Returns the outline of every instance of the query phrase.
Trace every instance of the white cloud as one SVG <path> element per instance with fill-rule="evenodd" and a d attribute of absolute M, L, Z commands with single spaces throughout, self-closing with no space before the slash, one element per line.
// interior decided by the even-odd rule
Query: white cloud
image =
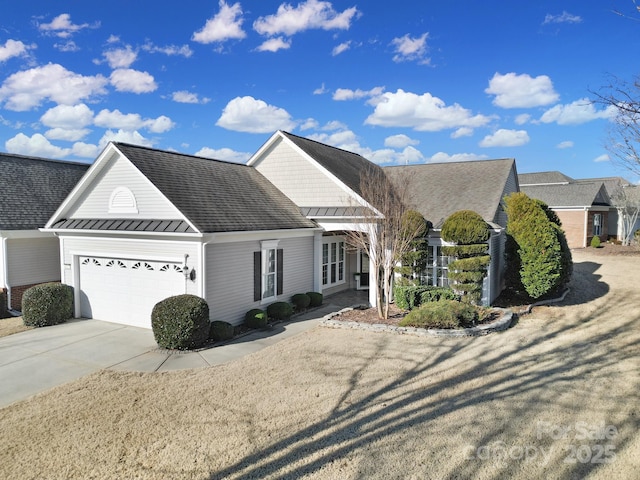
<path fill-rule="evenodd" d="M 31 138 L 22 133 L 20 133 L 5 142 L 5 148 L 7 152 L 11 153 L 50 158 L 62 158 L 69 154 L 70 150 L 58 147 L 50 143 L 42 134 L 36 133 Z"/>
<path fill-rule="evenodd" d="M 242 39 L 246 37 L 246 33 L 242 29 L 243 18 L 242 17 L 242 8 L 239 2 L 230 6 L 223 0 L 219 0 L 220 11 L 213 17 L 207 20 L 204 27 L 192 35 L 192 40 L 199 43 L 207 44 L 226 41 L 232 39 Z"/>
<path fill-rule="evenodd" d="M 610 158 L 608 154 L 602 154 L 594 159 L 593 161 L 598 163 L 601 162 L 605 162 L 610 161 Z"/>
<path fill-rule="evenodd" d="M 488 157 L 485 155 L 479 155 L 472 153 L 460 153 L 451 155 L 444 152 L 438 152 L 427 159 L 427 163 L 434 163 L 457 162 L 470 161 L 487 159 Z"/>
<path fill-rule="evenodd" d="M 549 14 L 546 15 L 543 24 L 562 23 L 581 23 L 582 19 L 580 16 L 571 14 L 563 10 L 562 14 L 555 15 Z"/>
<path fill-rule="evenodd" d="M 276 37 L 264 41 L 261 45 L 256 48 L 257 51 L 265 51 L 276 52 L 283 49 L 289 49 L 291 46 L 291 41 L 287 40 L 282 37 Z"/>
<path fill-rule="evenodd" d="M 116 90 L 121 92 L 144 93 L 148 93 L 156 90 L 157 86 L 153 76 L 148 73 L 132 69 L 118 69 L 113 71 L 110 77 L 110 83 L 114 86 Z"/>
<path fill-rule="evenodd" d="M 333 96 L 333 100 L 340 101 L 352 100 L 357 99 L 365 98 L 378 97 L 384 93 L 385 86 L 378 86 L 366 91 L 359 89 L 353 90 L 349 89 L 339 88 L 334 92 Z"/>
<path fill-rule="evenodd" d="M 572 141 L 564 141 L 562 142 L 561 142 L 556 146 L 558 149 L 562 149 L 571 148 L 574 146 L 574 142 Z"/>
<path fill-rule="evenodd" d="M 430 64 L 430 59 L 426 57 L 427 51 L 427 43 L 428 33 L 424 33 L 423 35 L 413 38 L 407 34 L 402 37 L 394 38 L 391 43 L 394 46 L 395 52 L 393 59 L 394 62 L 417 61 L 422 64 Z"/>
<path fill-rule="evenodd" d="M 181 91 L 177 91 L 172 93 L 172 100 L 178 103 L 200 104 L 205 104 L 209 102 L 211 98 L 203 97 L 201 100 L 198 95 L 198 94 L 183 90 Z"/>
<path fill-rule="evenodd" d="M 332 52 L 332 56 L 336 56 L 346 51 L 350 48 L 351 44 L 351 41 L 347 41 L 340 44 L 333 48 Z"/>
<path fill-rule="evenodd" d="M 74 142 L 80 140 L 88 135 L 92 131 L 88 129 L 72 129 L 58 128 L 54 128 L 46 131 L 44 135 L 47 138 L 51 140 L 60 140 Z"/>
<path fill-rule="evenodd" d="M 328 91 L 326 88 L 324 83 L 322 83 L 321 87 L 318 88 L 313 91 L 313 94 L 316 95 L 321 95 L 327 93 Z"/>
<path fill-rule="evenodd" d="M 137 145 L 152 147 L 154 142 L 144 137 L 138 131 L 131 131 L 119 130 L 115 132 L 111 130 L 107 130 L 99 142 L 99 150 L 103 149 L 110 141 L 127 143 Z"/>
<path fill-rule="evenodd" d="M 0 87 L 0 102 L 5 101 L 5 109 L 17 111 L 26 111 L 38 106 L 45 100 L 49 100 L 59 104 L 73 105 L 84 99 L 106 93 L 105 86 L 108 80 L 101 75 L 93 76 L 84 76 L 71 72 L 60 65 L 51 63 L 46 65 L 15 73 L 9 76 Z"/>
<path fill-rule="evenodd" d="M 0 45 L 0 62 L 4 62 L 11 58 L 26 55 L 29 49 L 35 48 L 35 45 L 28 46 L 21 41 L 11 40 L 13 39 L 9 39 L 3 44 L 5 45 Z"/>
<path fill-rule="evenodd" d="M 246 163 L 252 155 L 246 152 L 238 152 L 228 148 L 217 149 L 213 149 L 208 147 L 204 147 L 194 154 L 198 156 L 220 160 L 230 161 L 236 163 Z"/>
<path fill-rule="evenodd" d="M 93 111 L 86 105 L 81 103 L 73 106 L 67 105 L 59 105 L 48 110 L 40 117 L 40 122 L 47 127 L 67 129 L 81 129 L 92 124 L 93 118 Z"/>
<path fill-rule="evenodd" d="M 141 49 L 150 53 L 162 53 L 169 56 L 182 56 L 188 58 L 192 56 L 193 52 L 189 46 L 185 44 L 181 46 L 173 45 L 162 46 L 157 46 L 150 42 L 148 42 L 142 46 Z"/>
<path fill-rule="evenodd" d="M 301 131 L 312 129 L 317 129 L 319 126 L 318 122 L 314 119 L 313 118 L 309 118 L 305 120 L 304 120 L 302 124 L 298 126 Z"/>
<path fill-rule="evenodd" d="M 124 114 L 117 109 L 112 111 L 103 108 L 94 118 L 94 124 L 100 127 L 117 129 L 130 132 L 144 128 L 154 133 L 162 133 L 168 131 L 176 125 L 167 116 L 160 116 L 154 119 L 144 119 L 138 114 Z"/>
<path fill-rule="evenodd" d="M 73 40 L 69 40 L 62 43 L 56 43 L 54 44 L 54 48 L 55 48 L 62 52 L 75 52 L 80 50 L 80 48 Z"/>
<path fill-rule="evenodd" d="M 450 136 L 451 138 L 455 139 L 463 137 L 465 137 L 473 135 L 473 129 L 469 127 L 461 127 L 453 132 Z"/>
<path fill-rule="evenodd" d="M 278 7 L 277 13 L 258 18 L 253 24 L 254 30 L 262 35 L 274 36 L 284 34 L 290 36 L 305 30 L 314 29 L 332 30 L 336 29 L 343 30 L 348 30 L 354 17 L 359 13 L 356 7 L 349 8 L 340 13 L 335 11 L 331 3 L 326 1 L 308 0 L 295 7 L 285 2 Z"/>
<path fill-rule="evenodd" d="M 530 121 L 532 115 L 528 114 L 520 114 L 515 117 L 515 123 L 518 125 L 523 125 Z"/>
<path fill-rule="evenodd" d="M 77 142 L 73 144 L 71 150 L 71 154 L 77 157 L 95 159 L 98 155 L 100 153 L 100 149 L 97 145 L 89 144 L 82 142 Z"/>
<path fill-rule="evenodd" d="M 294 128 L 295 124 L 292 120 L 290 114 L 284 109 L 270 105 L 263 101 L 249 96 L 233 98 L 225 107 L 219 119 L 217 120 L 216 125 L 229 130 L 253 133 L 272 133 L 275 129 L 290 130 Z"/>
<path fill-rule="evenodd" d="M 616 106 L 610 106 L 602 110 L 596 110 L 593 102 L 587 98 L 583 98 L 568 104 L 555 106 L 545 112 L 539 120 L 544 123 L 556 123 L 560 125 L 576 125 L 599 119 L 610 119 L 615 117 L 616 111 Z"/>
<path fill-rule="evenodd" d="M 135 62 L 137 58 L 137 53 L 132 49 L 130 45 L 126 45 L 126 48 L 119 48 L 107 51 L 102 54 L 106 58 L 107 62 L 112 69 L 127 68 L 131 66 Z"/>
<path fill-rule="evenodd" d="M 513 147 L 525 145 L 530 139 L 527 132 L 524 130 L 520 130 L 499 129 L 495 133 L 486 136 L 479 144 L 482 147 Z"/>
<path fill-rule="evenodd" d="M 81 24 L 72 24 L 69 13 L 63 13 L 54 18 L 50 23 L 39 24 L 38 27 L 41 32 L 48 33 L 63 38 L 67 38 L 79 31 L 86 28 L 98 28 L 101 23 L 97 22 L 92 25 L 87 23 Z"/>
<path fill-rule="evenodd" d="M 550 78 L 544 74 L 533 78 L 527 74 L 518 75 L 512 72 L 504 75 L 496 72 L 489 83 L 489 87 L 485 89 L 485 93 L 496 96 L 493 101 L 493 104 L 502 108 L 526 108 L 542 106 L 550 104 L 558 100 L 559 96 L 555 91 Z"/>
<path fill-rule="evenodd" d="M 325 131 L 346 130 L 347 126 L 343 123 L 339 121 L 335 120 L 327 122 L 327 123 L 321 127 L 321 130 Z"/>
<path fill-rule="evenodd" d="M 473 115 L 470 110 L 464 108 L 458 104 L 447 106 L 442 100 L 427 93 L 420 95 L 399 89 L 395 93 L 387 92 L 379 97 L 380 101 L 375 107 L 374 112 L 365 120 L 365 124 L 389 127 L 408 127 L 418 131 L 438 131 L 460 127 L 477 128 L 487 124 L 492 118 L 479 114 Z"/>
<path fill-rule="evenodd" d="M 406 135 L 402 134 L 398 134 L 385 138 L 384 143 L 385 146 L 393 148 L 402 148 L 413 145 L 418 145 L 420 142 L 417 140 L 412 139 Z"/>

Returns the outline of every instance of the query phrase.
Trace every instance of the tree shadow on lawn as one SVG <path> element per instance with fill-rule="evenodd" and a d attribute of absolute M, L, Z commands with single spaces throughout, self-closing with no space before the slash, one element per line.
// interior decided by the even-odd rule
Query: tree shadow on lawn
<path fill-rule="evenodd" d="M 627 413 L 634 403 L 640 384 L 636 374 L 621 378 L 612 375 L 631 364 L 637 366 L 640 337 L 628 333 L 640 330 L 640 317 L 638 313 L 605 324 L 600 309 L 571 320 L 556 321 L 477 338 L 433 340 L 425 343 L 424 358 L 409 358 L 389 335 L 372 333 L 376 347 L 368 356 L 358 357 L 357 350 L 342 353 L 346 359 L 358 358 L 344 393 L 335 399 L 335 407 L 326 417 L 306 425 L 220 471 L 211 474 L 210 478 L 299 478 L 357 458 L 357 478 L 389 476 L 384 463 L 398 461 L 398 453 L 407 455 L 400 471 L 391 471 L 399 477 L 414 475 L 424 478 L 542 478 L 546 477 L 583 478 L 603 465 L 579 461 L 570 464 L 571 449 L 586 445 L 589 449 L 604 443 L 612 443 L 616 452 L 621 452 L 633 442 L 638 430 L 638 419 Z M 618 430 L 615 438 L 607 441 L 577 439 L 576 424 L 583 421 L 589 427 L 605 422 Z M 370 387 L 369 368 L 385 361 L 409 365 L 397 375 L 375 377 L 376 387 Z M 618 311 L 634 311 L 633 299 L 622 297 L 604 301 L 603 310 L 616 305 Z M 599 282 L 596 264 L 583 265 L 582 272 L 591 272 L 591 281 Z M 558 438 L 557 431 L 569 428 L 566 437 Z M 385 443 L 388 436 L 395 440 L 393 446 Z M 345 336 L 354 332 L 340 331 Z"/>

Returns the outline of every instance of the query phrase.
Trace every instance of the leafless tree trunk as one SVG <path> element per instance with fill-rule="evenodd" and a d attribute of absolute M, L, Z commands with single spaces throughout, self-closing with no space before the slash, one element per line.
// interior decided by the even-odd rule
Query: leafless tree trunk
<path fill-rule="evenodd" d="M 360 173 L 360 195 L 367 204 L 353 204 L 351 211 L 352 216 L 359 218 L 356 229 L 347 233 L 347 241 L 351 246 L 366 251 L 369 257 L 371 270 L 377 277 L 377 307 L 379 318 L 388 319 L 389 306 L 392 296 L 392 284 L 395 268 L 401 258 L 412 246 L 412 241 L 424 231 L 424 222 L 409 221 L 404 217 L 409 208 L 409 178 L 393 182 L 387 176 L 382 169 L 376 166 L 372 166 Z"/>
<path fill-rule="evenodd" d="M 620 237 L 623 245 L 628 246 L 631 244 L 635 233 L 634 228 L 638 220 L 640 213 L 640 187 L 630 185 L 626 186 L 620 185 L 611 196 L 612 203 L 617 209 L 620 221 L 619 224 L 621 228 Z"/>

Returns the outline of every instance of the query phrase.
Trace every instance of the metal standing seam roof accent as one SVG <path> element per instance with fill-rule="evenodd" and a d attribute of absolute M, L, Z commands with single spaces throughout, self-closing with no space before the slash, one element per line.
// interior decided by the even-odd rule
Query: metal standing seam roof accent
<path fill-rule="evenodd" d="M 51 229 L 66 230 L 84 230 L 115 231 L 138 232 L 171 233 L 197 233 L 185 220 L 151 220 L 129 219 L 62 219 L 53 224 Z"/>
<path fill-rule="evenodd" d="M 371 211 L 364 207 L 300 207 L 301 212 L 306 216 L 310 218 L 347 218 L 368 216 L 371 215 Z"/>

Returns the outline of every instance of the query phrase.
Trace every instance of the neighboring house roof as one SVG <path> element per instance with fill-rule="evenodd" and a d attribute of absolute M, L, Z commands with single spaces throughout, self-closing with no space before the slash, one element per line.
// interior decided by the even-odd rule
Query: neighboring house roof
<path fill-rule="evenodd" d="M 465 210 L 474 210 L 486 221 L 490 223 L 496 222 L 506 184 L 515 166 L 515 159 L 500 159 L 463 162 L 432 163 L 415 165 L 386 167 L 382 168 L 394 182 L 407 182 L 413 205 L 436 228 L 440 228 L 446 218 L 456 211 Z"/>
<path fill-rule="evenodd" d="M 346 185 L 358 195 L 362 196 L 360 185 L 361 172 L 366 169 L 379 169 L 380 167 L 358 154 L 344 150 L 286 132 L 281 131 L 282 134 L 294 143 L 302 150 Z"/>
<path fill-rule="evenodd" d="M 91 165 L 90 164 L 62 161 L 5 153 L 0 153 L 0 230 L 31 230 L 44 227 L 48 220 Z"/>
<path fill-rule="evenodd" d="M 530 185 L 539 185 L 546 184 L 544 185 L 565 184 L 570 183 L 575 180 L 558 171 L 548 171 L 546 172 L 522 173 L 518 174 L 518 178 L 520 187 Z"/>
<path fill-rule="evenodd" d="M 184 216 L 200 233 L 316 228 L 316 224 L 302 215 L 298 207 L 254 168 L 245 165 L 122 143 L 113 141 L 106 149 L 116 149 L 130 161 Z M 133 222 L 117 218 L 77 219 L 57 218 L 50 227 L 54 229 L 82 229 L 143 232 L 194 233 L 193 229 L 183 220 L 162 221 L 154 218 L 140 218 Z M 108 158 L 104 153 L 100 158 Z"/>
<path fill-rule="evenodd" d="M 521 191 L 528 196 L 542 201 L 550 207 L 589 207 L 598 205 L 605 206 L 610 205 L 610 200 L 603 182 L 596 182 L 580 181 L 574 183 L 559 185 L 529 185 L 521 186 Z"/>

